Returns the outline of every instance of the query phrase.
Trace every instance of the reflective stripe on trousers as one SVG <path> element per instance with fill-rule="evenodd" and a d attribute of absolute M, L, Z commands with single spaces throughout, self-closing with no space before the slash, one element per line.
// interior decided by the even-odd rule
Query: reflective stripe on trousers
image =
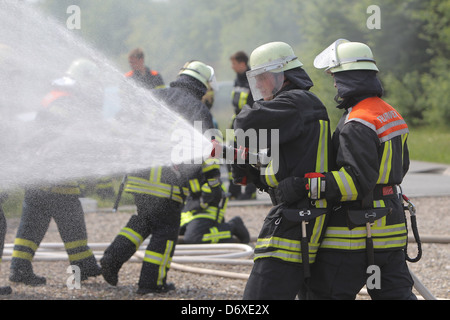
<path fill-rule="evenodd" d="M 162 254 L 157 252 L 147 250 L 145 251 L 144 262 L 150 263 L 159 266 L 157 282 L 157 285 L 163 285 L 163 281 L 166 277 L 167 271 L 170 267 L 170 264 L 172 260 L 171 254 L 175 244 L 174 241 L 168 240 L 167 239 L 165 251 Z"/>

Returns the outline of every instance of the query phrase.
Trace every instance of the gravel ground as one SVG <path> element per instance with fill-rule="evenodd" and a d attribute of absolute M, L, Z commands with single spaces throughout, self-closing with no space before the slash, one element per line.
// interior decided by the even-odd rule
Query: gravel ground
<path fill-rule="evenodd" d="M 176 285 L 176 290 L 165 294 L 149 294 L 142 296 L 135 293 L 140 270 L 141 263 L 129 261 L 122 268 L 119 275 L 119 284 L 115 287 L 108 285 L 101 276 L 83 281 L 80 289 L 68 289 L 66 282 L 69 276 L 66 270 L 68 266 L 68 261 L 59 261 L 45 262 L 35 261 L 33 265 L 35 273 L 47 277 L 47 285 L 38 287 L 31 287 L 20 284 L 9 283 L 9 262 L 4 255 L 5 260 L 1 263 L 0 278 L 0 285 L 11 284 L 14 294 L 7 296 L 0 296 L 0 300 L 124 300 L 241 300 L 246 280 L 181 271 L 174 266 L 169 272 L 168 280 Z M 423 243 L 423 258 L 417 263 L 409 264 L 412 271 L 420 280 L 437 298 L 450 299 L 450 282 L 449 245 L 444 243 Z M 417 218 L 421 235 L 449 236 L 450 214 L 450 197 L 440 197 L 438 198 L 417 198 L 411 199 L 417 208 Z M 121 228 L 126 224 L 132 212 L 119 212 L 114 214 L 105 212 L 86 213 L 86 220 L 89 237 L 89 243 L 110 243 Z M 270 207 L 268 206 L 230 206 L 226 214 L 228 220 L 234 216 L 241 216 L 248 228 L 254 240 Z M 232 272 L 243 275 L 248 275 L 251 269 L 251 265 L 217 264 L 204 263 L 202 264 L 190 264 L 188 266 Z M 8 231 L 5 243 L 13 243 L 19 220 L 19 218 L 8 219 Z M 61 240 L 53 220 L 43 242 L 60 242 Z M 410 245 L 410 255 L 415 256 L 415 243 Z M 368 296 L 359 294 L 357 299 L 366 300 Z M 254 241 L 249 244 L 254 247 Z"/>

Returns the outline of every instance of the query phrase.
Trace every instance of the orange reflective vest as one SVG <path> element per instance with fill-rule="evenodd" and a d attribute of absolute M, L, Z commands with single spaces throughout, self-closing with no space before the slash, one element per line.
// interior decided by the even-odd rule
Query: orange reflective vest
<path fill-rule="evenodd" d="M 380 140 L 380 143 L 390 140 L 394 137 L 408 132 L 408 127 L 402 116 L 390 105 L 378 97 L 371 97 L 360 102 L 349 110 L 345 123 L 352 121 L 356 121 L 361 123 L 374 130 Z"/>

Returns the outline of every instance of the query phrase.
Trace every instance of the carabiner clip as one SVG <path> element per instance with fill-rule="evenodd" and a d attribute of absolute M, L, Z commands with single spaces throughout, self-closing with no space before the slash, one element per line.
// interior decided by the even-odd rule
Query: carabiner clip
<path fill-rule="evenodd" d="M 407 202 L 407 206 L 403 208 L 408 210 L 409 211 L 411 216 L 415 216 L 416 212 L 416 208 L 415 206 L 406 195 L 402 194 L 403 199 Z"/>

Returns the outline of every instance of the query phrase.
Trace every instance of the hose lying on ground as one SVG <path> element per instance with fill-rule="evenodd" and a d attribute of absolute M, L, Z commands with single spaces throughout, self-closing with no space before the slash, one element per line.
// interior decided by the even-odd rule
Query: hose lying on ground
<path fill-rule="evenodd" d="M 247 280 L 250 274 L 248 274 L 181 265 L 184 263 L 221 264 L 230 264 L 253 265 L 253 259 L 247 259 L 253 255 L 253 248 L 244 244 L 231 243 L 229 244 L 181 244 L 177 245 L 171 264 L 171 268 L 181 271 Z M 68 257 L 63 243 L 41 243 L 35 254 L 33 261 L 67 261 Z M 429 300 L 438 300 L 423 284 L 411 270 L 409 270 L 414 281 L 414 286 L 424 299 Z M 93 243 L 89 245 L 97 259 L 100 259 L 104 251 L 109 245 L 109 243 Z M 142 261 L 145 255 L 144 251 L 148 241 L 143 243 L 130 261 Z M 6 261 L 11 259 L 13 244 L 5 244 L 3 260 Z M 427 241 L 438 240 L 437 243 L 448 243 L 450 240 L 440 236 L 435 239 L 431 237 L 425 237 Z M 367 294 L 367 291 L 363 289 L 359 294 Z"/>

